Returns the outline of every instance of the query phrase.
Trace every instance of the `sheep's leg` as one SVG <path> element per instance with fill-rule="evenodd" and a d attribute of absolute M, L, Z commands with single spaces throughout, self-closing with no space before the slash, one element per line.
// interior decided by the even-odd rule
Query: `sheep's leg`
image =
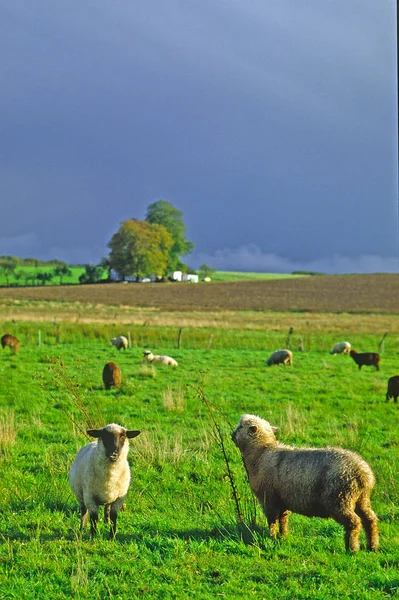
<path fill-rule="evenodd" d="M 284 510 L 280 515 L 279 517 L 280 535 L 282 537 L 287 537 L 288 533 L 288 518 L 291 513 L 292 512 L 288 510 Z"/>
<path fill-rule="evenodd" d="M 279 520 L 279 524 L 280 536 L 285 538 L 288 534 L 288 518 L 290 514 L 290 511 L 286 510 L 281 513 L 280 512 Z"/>
<path fill-rule="evenodd" d="M 80 529 L 81 531 L 85 529 L 87 524 L 88 510 L 84 503 L 81 503 L 80 506 Z"/>
<path fill-rule="evenodd" d="M 118 508 L 111 504 L 110 509 L 110 517 L 111 521 L 109 538 L 110 540 L 114 540 L 116 535 L 116 524 L 117 520 Z"/>
<path fill-rule="evenodd" d="M 96 535 L 97 530 L 98 516 L 98 510 L 96 509 L 94 510 L 90 510 L 90 532 L 92 537 Z"/>
<path fill-rule="evenodd" d="M 371 507 L 370 502 L 368 498 L 363 498 L 365 499 L 360 499 L 356 507 L 356 513 L 360 516 L 364 530 L 366 535 L 367 543 L 367 549 L 371 551 L 377 551 L 379 544 L 378 519 Z"/>
<path fill-rule="evenodd" d="M 109 523 L 110 519 L 110 510 L 111 508 L 110 504 L 105 504 L 104 507 L 104 521 L 107 525 Z"/>
<path fill-rule="evenodd" d="M 267 506 L 265 496 L 259 499 L 262 509 L 267 519 L 269 531 L 270 536 L 276 540 L 277 534 L 277 524 L 280 518 L 281 514 L 281 508 L 278 503 L 273 501 L 273 499 L 269 495 L 268 499 Z"/>
<path fill-rule="evenodd" d="M 355 552 L 359 550 L 359 537 L 361 530 L 361 520 L 357 514 L 353 511 L 349 510 L 347 512 L 336 515 L 332 515 L 335 520 L 339 523 L 344 526 L 345 532 L 344 541 L 345 539 L 345 547 L 346 551 Z"/>

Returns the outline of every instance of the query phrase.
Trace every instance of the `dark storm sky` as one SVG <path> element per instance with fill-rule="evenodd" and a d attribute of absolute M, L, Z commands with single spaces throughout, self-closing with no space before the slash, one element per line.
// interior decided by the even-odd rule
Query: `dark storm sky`
<path fill-rule="evenodd" d="M 72 263 L 98 262 L 107 252 L 107 243 L 124 218 L 144 218 L 148 204 L 164 198 L 183 212 L 188 237 L 197 247 L 187 262 L 195 268 L 204 261 L 219 269 L 257 271 L 290 271 L 303 268 L 330 272 L 397 271 L 397 131 L 395 2 L 388 0 L 94 0 L 59 2 L 52 0 L 0 0 L 0 193 L 1 203 L 0 254 L 62 259 Z"/>

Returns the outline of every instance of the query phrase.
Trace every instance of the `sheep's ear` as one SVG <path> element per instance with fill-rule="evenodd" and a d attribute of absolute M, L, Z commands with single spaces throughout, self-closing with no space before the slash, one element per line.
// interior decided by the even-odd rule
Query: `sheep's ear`
<path fill-rule="evenodd" d="M 91 436 L 96 438 L 100 437 L 100 430 L 96 430 L 92 429 L 91 430 L 87 430 L 87 434 Z"/>
<path fill-rule="evenodd" d="M 127 430 L 126 433 L 127 438 L 131 439 L 137 436 L 141 433 L 140 430 Z"/>
<path fill-rule="evenodd" d="M 273 426 L 271 426 L 271 428 L 273 432 L 277 432 L 279 429 L 279 427 Z"/>
<path fill-rule="evenodd" d="M 256 432 L 258 428 L 256 425 L 251 425 L 249 428 L 249 432 L 253 434 L 256 433 Z"/>

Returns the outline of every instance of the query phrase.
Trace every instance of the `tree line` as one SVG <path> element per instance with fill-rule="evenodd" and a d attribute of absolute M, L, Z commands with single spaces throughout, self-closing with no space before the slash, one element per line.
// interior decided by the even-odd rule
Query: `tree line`
<path fill-rule="evenodd" d="M 98 265 L 87 264 L 83 265 L 85 270 L 79 277 L 79 283 L 93 283 L 116 278 L 123 281 L 129 278 L 139 281 L 153 274 L 159 280 L 170 278 L 175 271 L 194 272 L 182 259 L 192 253 L 195 246 L 193 242 L 187 240 L 186 229 L 183 219 L 183 213 L 166 200 L 158 200 L 148 206 L 145 220 L 131 218 L 123 221 L 108 243 L 109 255 L 102 258 Z M 0 269 L 6 280 L 6 285 L 10 285 L 11 280 L 17 282 L 23 278 L 26 284 L 40 284 L 44 285 L 55 277 L 59 278 L 59 283 L 62 284 L 64 278 L 71 275 L 71 271 L 67 263 L 57 260 L 44 262 L 36 259 L 21 259 L 9 256 L 0 258 Z M 54 268 L 32 273 L 26 273 L 17 270 L 17 266 L 50 266 Z M 213 270 L 210 266 L 203 264 L 200 269 L 203 276 L 209 276 Z"/>

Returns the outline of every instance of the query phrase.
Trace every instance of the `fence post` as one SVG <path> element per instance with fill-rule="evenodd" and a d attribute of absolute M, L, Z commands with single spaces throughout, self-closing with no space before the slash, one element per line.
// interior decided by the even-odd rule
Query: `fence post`
<path fill-rule="evenodd" d="M 208 343 L 207 351 L 208 350 L 210 350 L 212 344 L 213 338 L 213 333 L 211 333 Z"/>
<path fill-rule="evenodd" d="M 178 335 L 178 339 L 177 346 L 178 344 L 178 349 L 180 349 L 181 343 L 182 332 L 182 328 L 180 328 L 179 331 Z"/>
<path fill-rule="evenodd" d="M 388 332 L 386 332 L 381 340 L 379 344 L 379 353 L 382 354 L 383 354 L 384 350 L 384 343 L 385 339 L 388 334 Z"/>

